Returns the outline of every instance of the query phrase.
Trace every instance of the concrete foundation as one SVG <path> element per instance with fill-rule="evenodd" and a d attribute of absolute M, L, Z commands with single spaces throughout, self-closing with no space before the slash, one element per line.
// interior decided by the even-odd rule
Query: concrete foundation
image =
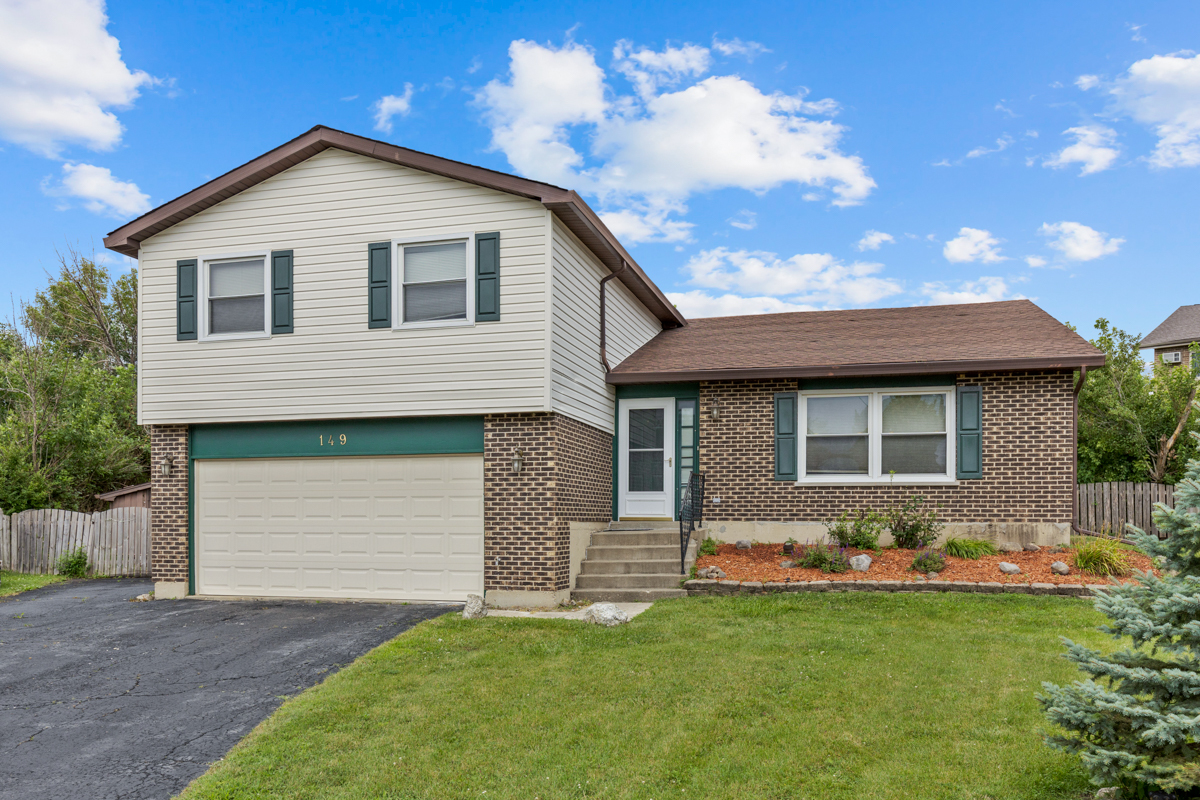
<path fill-rule="evenodd" d="M 156 581 L 154 585 L 154 598 L 157 600 L 182 599 L 187 596 L 188 585 L 186 582 L 168 581 Z"/>
<path fill-rule="evenodd" d="M 1068 545 L 1070 541 L 1070 523 L 981 522 L 977 523 L 947 523 L 937 541 L 941 542 L 950 537 L 984 539 L 998 544 L 1002 542 L 1031 543 L 1041 546 Z M 726 522 L 706 520 L 700 539 L 709 536 L 722 542 L 732 543 L 740 539 L 766 543 L 782 543 L 790 537 L 801 543 L 817 543 L 827 538 L 827 528 L 823 523 L 801 522 Z M 880 545 L 892 544 L 892 538 L 889 532 L 880 537 Z"/>
<path fill-rule="evenodd" d="M 570 590 L 550 591 L 494 590 L 487 590 L 484 597 L 486 605 L 493 608 L 554 608 L 570 600 Z"/>

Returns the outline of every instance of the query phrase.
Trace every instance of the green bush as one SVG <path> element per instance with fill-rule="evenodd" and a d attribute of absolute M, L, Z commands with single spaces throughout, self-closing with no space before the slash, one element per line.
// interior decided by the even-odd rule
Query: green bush
<path fill-rule="evenodd" d="M 85 549 L 81 547 L 70 552 L 62 554 L 57 561 L 57 573 L 70 578 L 81 578 L 86 577 L 88 569 L 88 558 Z"/>
<path fill-rule="evenodd" d="M 850 568 L 849 559 L 845 554 L 843 549 L 825 545 L 804 545 L 803 552 L 798 562 L 801 567 L 819 569 L 824 573 L 844 573 Z"/>
<path fill-rule="evenodd" d="M 905 549 L 918 549 L 934 543 L 945 524 L 938 520 L 935 508 L 925 508 L 926 497 L 917 495 L 912 497 L 902 505 L 890 507 L 885 513 L 886 523 L 893 537 L 896 546 Z"/>
<path fill-rule="evenodd" d="M 1117 540 L 1095 537 L 1088 537 L 1077 546 L 1074 556 L 1075 566 L 1081 571 L 1100 576 L 1128 575 L 1131 567 L 1128 553 Z"/>
<path fill-rule="evenodd" d="M 954 557 L 975 560 L 987 555 L 995 555 L 999 552 L 991 541 L 968 538 L 949 537 L 944 544 L 943 549 L 946 554 Z"/>
<path fill-rule="evenodd" d="M 698 556 L 713 556 L 717 554 L 718 550 L 718 543 L 713 537 L 706 537 L 700 544 L 698 548 Z"/>
<path fill-rule="evenodd" d="M 946 565 L 946 561 L 945 556 L 941 552 L 929 549 L 924 549 L 914 558 L 911 567 L 912 570 L 923 573 L 936 572 L 942 571 Z"/>
<path fill-rule="evenodd" d="M 829 531 L 829 536 L 841 546 L 865 550 L 874 550 L 878 548 L 878 541 L 884 530 L 886 521 L 883 515 L 873 509 L 860 510 L 853 513 L 846 511 L 836 520 L 826 523 Z"/>

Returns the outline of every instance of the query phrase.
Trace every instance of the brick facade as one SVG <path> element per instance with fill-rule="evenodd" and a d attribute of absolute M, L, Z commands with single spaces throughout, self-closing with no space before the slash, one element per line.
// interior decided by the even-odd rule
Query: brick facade
<path fill-rule="evenodd" d="M 188 426 L 174 425 L 149 426 L 151 441 L 151 571 L 154 582 L 186 582 L 189 576 L 188 559 Z M 171 474 L 163 477 L 160 468 L 164 458 L 169 455 L 174 459 Z"/>
<path fill-rule="evenodd" d="M 707 411 L 715 397 L 720 405 L 719 421 L 713 422 L 705 412 L 700 415 L 700 467 L 707 475 L 706 496 L 720 499 L 720 505 L 708 504 L 705 514 L 715 522 L 823 522 L 847 510 L 867 507 L 882 508 L 919 493 L 944 506 L 939 515 L 945 522 L 1069 522 L 1071 517 L 1073 444 L 1071 439 L 1072 375 L 1070 371 L 958 375 L 958 385 L 981 385 L 983 409 L 983 480 L 960 481 L 957 486 L 801 486 L 773 479 L 773 393 L 798 390 L 795 379 L 701 383 L 700 408 Z"/>
<path fill-rule="evenodd" d="M 1188 345 L 1176 345 L 1168 347 L 1156 347 L 1154 350 L 1154 361 L 1160 365 L 1166 365 L 1162 359 L 1163 353 L 1174 352 L 1179 352 L 1181 355 L 1181 360 L 1179 366 L 1187 367 L 1191 361 L 1191 353 Z"/>
<path fill-rule="evenodd" d="M 570 521 L 608 521 L 611 517 L 612 466 L 612 435 L 556 413 L 486 415 L 484 425 L 485 588 L 491 590 L 556 591 L 570 588 Z M 513 474 L 512 461 L 515 449 L 523 452 L 523 471 Z"/>

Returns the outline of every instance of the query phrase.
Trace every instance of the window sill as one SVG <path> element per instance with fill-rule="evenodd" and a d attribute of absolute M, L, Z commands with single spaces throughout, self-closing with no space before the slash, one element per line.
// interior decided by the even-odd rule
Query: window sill
<path fill-rule="evenodd" d="M 475 323 L 473 320 L 455 320 L 451 321 L 434 321 L 403 323 L 392 327 L 392 331 L 397 331 L 444 328 L 474 327 Z"/>
<path fill-rule="evenodd" d="M 256 332 L 254 333 L 220 334 L 210 334 L 200 337 L 198 341 L 207 342 L 232 341 L 244 340 L 267 339 L 271 338 L 270 332 Z"/>
<path fill-rule="evenodd" d="M 936 485 L 954 486 L 959 484 L 959 479 L 942 476 L 892 476 L 885 478 L 860 477 L 824 478 L 802 478 L 794 482 L 796 486 L 913 486 Z"/>

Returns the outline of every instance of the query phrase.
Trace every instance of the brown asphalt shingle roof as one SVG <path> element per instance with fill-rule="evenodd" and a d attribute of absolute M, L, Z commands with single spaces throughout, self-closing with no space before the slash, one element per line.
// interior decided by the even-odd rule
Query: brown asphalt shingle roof
<path fill-rule="evenodd" d="M 810 312 L 694 319 L 685 327 L 663 331 L 611 371 L 607 382 L 617 384 L 779 377 L 863 376 L 1102 366 L 1104 354 L 1027 299 L 989 303 L 882 309 Z"/>
<path fill-rule="evenodd" d="M 1186 344 L 1195 341 L 1200 341 L 1200 304 L 1180 307 L 1140 342 L 1140 347 L 1147 348 L 1182 343 Z"/>

